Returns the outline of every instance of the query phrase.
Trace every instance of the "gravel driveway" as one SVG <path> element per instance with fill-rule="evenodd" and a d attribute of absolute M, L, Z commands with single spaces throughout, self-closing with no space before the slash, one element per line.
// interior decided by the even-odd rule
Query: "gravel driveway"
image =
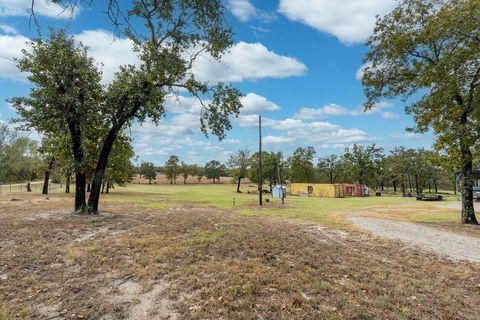
<path fill-rule="evenodd" d="M 369 231 L 376 236 L 394 239 L 398 239 L 409 245 L 440 254 L 454 260 L 465 260 L 473 262 L 480 263 L 480 239 L 437 229 L 413 223 L 372 218 L 362 217 L 351 217 L 350 219 L 354 225 Z"/>

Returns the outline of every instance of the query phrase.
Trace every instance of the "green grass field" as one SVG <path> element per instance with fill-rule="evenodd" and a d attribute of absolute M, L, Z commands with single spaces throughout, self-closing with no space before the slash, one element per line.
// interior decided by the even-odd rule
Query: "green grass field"
<path fill-rule="evenodd" d="M 161 184 L 131 184 L 126 187 L 114 189 L 110 195 L 104 195 L 103 199 L 115 203 L 136 203 L 152 209 L 158 209 L 188 206 L 212 207 L 231 210 L 239 215 L 250 216 L 265 216 L 304 220 L 338 227 L 346 224 L 344 217 L 352 213 L 365 214 L 365 209 L 379 209 L 374 212 L 376 216 L 417 222 L 455 222 L 459 220 L 455 210 L 438 208 L 439 202 L 425 202 L 417 201 L 413 198 L 405 198 L 397 196 L 392 196 L 353 198 L 343 198 L 339 199 L 289 196 L 285 199 L 285 205 L 282 205 L 280 199 L 274 199 L 268 194 L 263 198 L 269 200 L 269 202 L 264 201 L 264 206 L 260 208 L 258 204 L 258 194 L 254 193 L 256 188 L 252 185 L 244 185 L 240 194 L 235 192 L 236 185 L 225 184 L 211 185 L 179 184 L 175 185 Z M 441 204 L 454 203 L 454 195 L 447 197 Z M 388 208 L 387 213 L 381 213 L 381 208 Z"/>

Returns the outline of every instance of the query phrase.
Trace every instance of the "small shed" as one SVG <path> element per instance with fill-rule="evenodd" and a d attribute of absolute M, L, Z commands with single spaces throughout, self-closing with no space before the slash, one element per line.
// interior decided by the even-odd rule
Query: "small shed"
<path fill-rule="evenodd" d="M 275 198 L 280 198 L 278 199 L 286 198 L 287 191 L 286 186 L 280 185 L 275 185 L 272 189 L 272 197 Z"/>

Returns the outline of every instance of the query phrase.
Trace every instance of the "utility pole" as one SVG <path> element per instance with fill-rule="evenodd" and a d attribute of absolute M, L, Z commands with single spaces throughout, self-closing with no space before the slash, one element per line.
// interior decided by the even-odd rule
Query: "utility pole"
<path fill-rule="evenodd" d="M 285 194 L 283 188 L 283 184 L 281 172 L 281 166 L 282 164 L 280 158 L 280 154 L 279 152 L 278 157 L 277 170 L 278 180 L 280 184 L 280 189 L 282 194 L 281 198 L 282 202 L 282 204 L 284 204 Z"/>
<path fill-rule="evenodd" d="M 263 193 L 263 171 L 262 162 L 263 158 L 262 151 L 262 136 L 261 123 L 262 123 L 261 119 L 261 115 L 259 115 L 259 189 L 259 205 L 262 206 L 263 204 L 262 191 Z"/>

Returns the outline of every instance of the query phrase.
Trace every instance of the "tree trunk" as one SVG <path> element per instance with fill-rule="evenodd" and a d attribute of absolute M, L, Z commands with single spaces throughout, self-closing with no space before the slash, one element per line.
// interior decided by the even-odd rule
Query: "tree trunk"
<path fill-rule="evenodd" d="M 87 186 L 86 190 L 87 188 L 87 192 L 91 192 L 91 183 L 88 183 Z"/>
<path fill-rule="evenodd" d="M 71 179 L 70 174 L 68 174 L 67 173 L 66 178 L 65 193 L 70 193 L 70 189 Z"/>
<path fill-rule="evenodd" d="M 396 194 L 397 190 L 396 180 L 393 180 L 392 184 L 393 183 L 394 192 L 395 192 Z"/>
<path fill-rule="evenodd" d="M 27 192 L 31 192 L 32 191 L 30 182 L 31 181 L 27 182 Z"/>
<path fill-rule="evenodd" d="M 472 156 L 469 149 L 467 150 L 462 150 L 463 165 L 462 172 L 463 177 L 462 184 L 462 219 L 462 223 L 467 224 L 478 224 L 475 214 L 473 200 L 473 191 Z"/>
<path fill-rule="evenodd" d="M 49 179 L 50 173 L 48 169 L 44 171 L 44 182 L 42 192 L 42 194 L 47 195 L 48 195 L 48 189 Z"/>
<path fill-rule="evenodd" d="M 454 177 L 454 181 L 453 179 L 454 183 L 453 187 L 454 191 L 454 195 L 457 195 L 457 176 L 455 173 Z"/>
<path fill-rule="evenodd" d="M 109 194 L 110 189 L 111 185 L 108 181 L 107 183 L 106 190 L 106 194 Z"/>
<path fill-rule="evenodd" d="M 435 179 L 433 180 L 435 193 L 439 193 L 438 192 L 437 180 Z"/>
<path fill-rule="evenodd" d="M 381 190 L 383 193 L 384 189 L 384 182 L 382 179 L 381 186 Z"/>
<path fill-rule="evenodd" d="M 48 167 L 45 171 L 44 181 L 42 193 L 43 194 L 47 195 L 48 194 L 48 190 L 49 184 L 50 173 L 53 167 L 54 163 L 53 159 L 51 160 L 50 161 Z"/>
<path fill-rule="evenodd" d="M 184 184 L 186 184 L 186 182 L 187 178 L 185 176 L 184 178 Z"/>
<path fill-rule="evenodd" d="M 107 165 L 109 156 L 118 133 L 123 125 L 121 126 L 114 126 L 109 132 L 103 144 L 103 146 L 98 159 L 92 182 L 91 192 L 89 196 L 87 208 L 87 212 L 90 214 L 97 214 L 101 188 L 103 178 Z"/>
<path fill-rule="evenodd" d="M 84 159 L 83 140 L 80 127 L 78 123 L 71 119 L 68 123 L 70 133 L 72 140 L 72 151 L 74 159 L 76 164 L 75 169 L 75 195 L 74 208 L 76 212 L 78 211 L 83 212 L 85 211 L 86 203 L 86 195 L 85 191 L 86 183 L 86 177 L 83 171 L 82 166 Z"/>
<path fill-rule="evenodd" d="M 237 189 L 237 193 L 241 193 L 240 188 L 241 181 L 242 177 L 240 177 L 238 178 Z"/>
<path fill-rule="evenodd" d="M 419 184 L 418 180 L 418 176 L 416 174 L 415 177 L 415 186 L 416 194 L 419 195 L 420 195 Z"/>
<path fill-rule="evenodd" d="M 104 194 L 105 184 L 104 180 L 102 183 L 101 194 Z"/>

